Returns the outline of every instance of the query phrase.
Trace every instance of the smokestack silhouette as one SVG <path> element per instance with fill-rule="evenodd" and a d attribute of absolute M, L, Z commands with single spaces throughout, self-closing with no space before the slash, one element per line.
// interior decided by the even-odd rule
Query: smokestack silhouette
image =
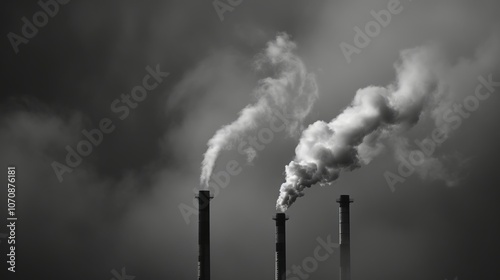
<path fill-rule="evenodd" d="M 198 241 L 199 245 L 198 268 L 198 280 L 210 280 L 210 199 L 212 198 L 210 195 L 210 191 L 206 190 L 200 190 L 197 196 L 199 203 L 199 234 Z"/>
<path fill-rule="evenodd" d="M 351 278 L 350 248 L 350 220 L 349 205 L 354 201 L 348 197 L 350 195 L 341 195 L 337 201 L 340 205 L 339 206 L 339 232 L 340 254 L 340 280 L 350 280 Z"/>
<path fill-rule="evenodd" d="M 288 219 L 284 213 L 277 213 L 275 217 L 272 219 L 276 221 L 276 241 L 275 264 L 275 280 L 286 280 L 286 240 L 285 227 L 285 223 Z"/>

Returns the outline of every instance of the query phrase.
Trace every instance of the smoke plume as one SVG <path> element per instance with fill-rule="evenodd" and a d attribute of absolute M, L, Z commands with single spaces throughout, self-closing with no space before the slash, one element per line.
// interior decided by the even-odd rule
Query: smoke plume
<path fill-rule="evenodd" d="M 289 134 L 298 133 L 302 128 L 302 121 L 309 113 L 313 104 L 317 97 L 317 85 L 314 76 L 308 72 L 300 58 L 293 52 L 296 47 L 295 43 L 291 41 L 288 35 L 283 33 L 278 35 L 276 39 L 268 43 L 264 51 L 257 57 L 255 64 L 258 70 L 265 70 L 275 74 L 271 77 L 267 77 L 260 80 L 258 85 L 254 92 L 257 98 L 256 103 L 247 106 L 239 113 L 239 117 L 231 123 L 220 128 L 207 143 L 208 148 L 204 155 L 202 163 L 200 183 L 207 187 L 216 161 L 221 151 L 233 149 L 238 142 L 249 132 L 255 129 L 263 122 L 270 119 L 277 110 L 286 114 L 286 129 Z M 245 150 L 248 162 L 252 161 L 258 153 L 252 147 Z"/>
<path fill-rule="evenodd" d="M 469 86 L 477 83 L 478 76 L 488 74 L 499 65 L 498 51 L 500 47 L 500 39 L 495 32 L 485 44 L 477 48 L 473 58 L 460 58 L 455 65 L 449 65 L 443 58 L 447 56 L 436 44 L 402 51 L 400 62 L 394 65 L 397 75 L 395 82 L 385 87 L 371 86 L 358 90 L 351 104 L 341 113 L 330 122 L 317 121 L 304 130 L 298 145 L 295 150 L 295 158 L 285 167 L 286 181 L 281 186 L 276 208 L 284 212 L 294 203 L 297 198 L 304 195 L 304 189 L 316 184 L 328 185 L 334 182 L 342 171 L 350 171 L 367 164 L 384 150 L 387 143 L 393 147 L 397 159 L 403 158 L 413 151 L 403 133 L 414 126 L 423 116 L 428 117 L 433 121 L 435 128 L 440 128 L 446 140 L 453 128 L 443 117 L 453 107 L 462 102 L 474 92 L 474 87 Z M 450 172 L 443 164 L 448 161 L 458 162 L 458 169 L 468 161 L 456 154 L 451 156 L 442 156 L 426 155 L 421 165 L 414 168 L 422 178 L 443 180 L 448 186 L 456 185 L 459 180 L 458 172 Z"/>
<path fill-rule="evenodd" d="M 432 47 L 422 47 L 403 51 L 401 55 L 401 63 L 394 65 L 398 76 L 395 82 L 385 87 L 371 86 L 358 90 L 352 102 L 346 109 L 330 122 L 317 121 L 304 130 L 295 152 L 295 158 L 286 167 L 286 182 L 281 185 L 280 192 L 276 207 L 283 212 L 299 197 L 304 195 L 304 190 L 314 184 L 325 185 L 330 184 L 338 178 L 341 171 L 350 171 L 368 163 L 384 149 L 384 140 L 415 125 L 418 121 L 426 104 L 431 101 L 429 97 L 438 90 L 438 70 L 440 66 L 436 61 L 437 51 Z"/>

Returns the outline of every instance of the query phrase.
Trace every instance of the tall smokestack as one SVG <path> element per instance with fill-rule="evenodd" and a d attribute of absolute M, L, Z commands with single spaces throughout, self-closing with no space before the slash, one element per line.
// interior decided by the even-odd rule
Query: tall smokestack
<path fill-rule="evenodd" d="M 200 190 L 197 196 L 199 203 L 199 239 L 198 237 L 199 245 L 198 268 L 198 280 L 210 280 L 210 200 L 211 198 L 209 190 Z"/>
<path fill-rule="evenodd" d="M 351 278 L 350 250 L 350 218 L 349 207 L 353 200 L 349 198 L 349 195 L 341 195 L 337 201 L 340 205 L 339 206 L 339 232 L 340 254 L 340 280 L 350 280 Z"/>
<path fill-rule="evenodd" d="M 272 219 L 276 221 L 276 240 L 275 263 L 275 280 L 286 280 L 286 242 L 285 225 L 285 221 L 289 219 L 286 217 L 285 213 L 277 213 L 275 217 Z"/>

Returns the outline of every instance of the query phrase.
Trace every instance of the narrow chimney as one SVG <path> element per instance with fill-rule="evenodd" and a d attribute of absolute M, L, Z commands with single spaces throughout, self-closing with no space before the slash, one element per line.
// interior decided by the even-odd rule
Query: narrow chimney
<path fill-rule="evenodd" d="M 349 198 L 349 195 L 341 195 L 337 201 L 340 205 L 339 206 L 339 232 L 340 254 L 340 280 L 351 280 L 351 274 L 350 251 L 350 220 L 349 207 L 353 200 Z"/>
<path fill-rule="evenodd" d="M 199 203 L 199 232 L 198 241 L 199 245 L 198 268 L 198 280 L 210 280 L 210 200 L 211 198 L 209 190 L 200 190 L 197 196 Z"/>
<path fill-rule="evenodd" d="M 286 242 L 285 225 L 285 221 L 289 219 L 286 217 L 285 213 L 277 213 L 275 217 L 272 219 L 276 221 L 276 240 L 275 263 L 275 280 L 286 280 Z"/>

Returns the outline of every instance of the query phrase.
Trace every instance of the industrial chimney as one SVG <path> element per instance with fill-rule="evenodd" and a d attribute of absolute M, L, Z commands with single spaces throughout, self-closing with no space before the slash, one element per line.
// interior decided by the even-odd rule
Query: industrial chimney
<path fill-rule="evenodd" d="M 285 225 L 285 221 L 289 219 L 286 217 L 285 213 L 278 213 L 273 218 L 276 222 L 276 240 L 275 263 L 275 280 L 286 280 L 286 242 Z"/>
<path fill-rule="evenodd" d="M 199 232 L 198 241 L 199 245 L 198 268 L 198 280 L 210 280 L 210 200 L 211 198 L 209 190 L 200 190 L 197 196 L 199 203 Z"/>
<path fill-rule="evenodd" d="M 339 232 L 340 254 L 340 280 L 351 280 L 351 275 L 350 252 L 350 220 L 349 207 L 353 200 L 349 198 L 349 195 L 341 195 L 337 201 L 340 205 L 339 206 Z"/>

